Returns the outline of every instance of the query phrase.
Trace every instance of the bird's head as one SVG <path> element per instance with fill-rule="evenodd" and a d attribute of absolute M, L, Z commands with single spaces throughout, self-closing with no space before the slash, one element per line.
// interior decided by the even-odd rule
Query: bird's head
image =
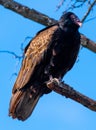
<path fill-rule="evenodd" d="M 82 23 L 78 17 L 73 13 L 71 12 L 66 12 L 68 13 L 64 13 L 61 17 L 59 23 L 61 27 L 61 28 L 66 27 L 71 27 L 75 29 L 78 29 L 82 24 Z"/>

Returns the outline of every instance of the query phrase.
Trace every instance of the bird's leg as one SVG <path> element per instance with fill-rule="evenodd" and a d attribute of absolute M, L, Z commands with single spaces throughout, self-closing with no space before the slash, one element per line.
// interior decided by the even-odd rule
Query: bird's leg
<path fill-rule="evenodd" d="M 48 88 L 52 90 L 54 87 L 53 88 L 54 84 L 53 86 L 54 83 L 57 87 L 60 83 L 60 82 L 58 78 L 51 78 L 51 80 L 49 80 L 46 84 Z"/>
<path fill-rule="evenodd" d="M 52 82 L 54 82 L 59 85 L 61 78 L 53 78 L 53 76 L 51 75 L 49 77 L 49 81 L 47 82 L 46 83 L 48 87 Z"/>

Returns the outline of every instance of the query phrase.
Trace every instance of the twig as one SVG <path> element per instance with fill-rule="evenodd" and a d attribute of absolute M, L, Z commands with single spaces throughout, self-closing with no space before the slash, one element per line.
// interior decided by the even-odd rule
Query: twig
<path fill-rule="evenodd" d="M 59 10 L 62 5 L 63 5 L 64 1 L 65 0 L 61 0 L 60 3 L 56 6 L 56 8 L 57 6 L 56 11 L 58 11 L 58 8 Z"/>
<path fill-rule="evenodd" d="M 29 36 L 28 36 L 26 37 L 25 37 L 24 41 L 21 43 L 21 47 L 20 48 L 23 53 L 25 48 L 24 46 L 24 43 L 26 42 L 28 42 L 33 38 Z M 28 40 L 29 41 L 27 41 L 27 40 Z"/>
<path fill-rule="evenodd" d="M 93 1 L 93 2 L 88 9 L 82 20 L 83 23 L 88 16 L 95 4 L 96 4 L 96 0 Z"/>
<path fill-rule="evenodd" d="M 86 23 L 95 19 L 96 19 L 96 16 L 93 17 L 88 19 L 83 23 Z"/>
<path fill-rule="evenodd" d="M 19 59 L 23 58 L 23 56 L 19 56 L 15 53 L 11 51 L 5 50 L 0 50 L 0 53 L 7 53 L 12 55 L 16 58 Z"/>
<path fill-rule="evenodd" d="M 70 86 L 66 84 L 62 83 L 64 82 L 59 82 L 57 79 L 53 79 L 47 83 L 47 87 L 56 92 L 66 97 L 67 98 L 68 98 L 72 99 L 81 104 L 90 109 L 94 111 L 96 111 L 96 101 L 95 101 L 88 97 L 82 94 L 75 90 Z"/>
<path fill-rule="evenodd" d="M 85 3 L 87 1 L 85 0 L 81 1 L 83 0 L 79 1 L 75 0 L 75 2 L 74 2 L 71 0 L 70 1 L 70 3 L 66 6 L 68 6 L 70 7 L 66 10 L 71 10 L 82 7 Z"/>

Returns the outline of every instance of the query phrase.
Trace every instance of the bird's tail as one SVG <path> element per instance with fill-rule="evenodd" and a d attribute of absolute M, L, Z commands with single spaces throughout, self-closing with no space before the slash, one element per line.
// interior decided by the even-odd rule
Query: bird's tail
<path fill-rule="evenodd" d="M 33 90 L 35 91 L 30 91 L 30 89 L 25 90 L 27 91 L 23 91 L 19 90 L 13 94 L 10 102 L 9 115 L 10 116 L 12 116 L 12 118 L 18 118 L 18 119 L 23 121 L 27 119 L 32 113 L 38 101 L 42 94 L 43 93 L 38 90 L 38 91 Z"/>

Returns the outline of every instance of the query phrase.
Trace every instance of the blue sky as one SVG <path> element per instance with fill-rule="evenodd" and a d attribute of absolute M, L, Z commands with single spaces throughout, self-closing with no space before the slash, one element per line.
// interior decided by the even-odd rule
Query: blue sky
<path fill-rule="evenodd" d="M 19 120 L 14 120 L 10 117 L 8 115 L 9 102 L 10 100 L 12 88 L 16 78 L 17 77 L 12 74 L 19 71 L 18 70 L 20 66 L 20 62 L 13 56 L 5 53 L 0 53 L 0 82 L 1 86 L 0 93 L 0 129 L 3 130 L 10 130 L 14 129 L 19 130 L 23 129 L 24 130 L 40 130 L 38 129 L 45 130 L 65 130 L 92 130 L 96 129 L 96 112 L 94 112 L 86 108 L 80 104 L 70 99 L 66 99 L 66 98 L 54 92 L 53 92 L 48 95 L 43 96 L 39 102 L 30 118 L 24 122 L 18 121 Z M 7 50 L 12 51 L 19 55 L 23 54 L 20 48 L 22 43 L 24 42 L 24 46 L 28 41 L 30 39 L 27 39 L 25 43 L 24 41 L 26 37 L 33 37 L 40 29 L 44 28 L 44 26 L 29 20 L 11 11 L 4 8 L 4 7 L 0 6 L 0 50 Z M 78 61 L 70 72 L 65 76 L 64 81 L 72 86 L 77 90 L 82 93 L 90 97 L 95 99 L 96 97 L 96 62 L 95 57 L 96 59 L 96 54 L 84 48 L 82 49 L 81 49 L 78 57 Z M 60 2 L 57 0 L 53 1 L 49 0 L 49 1 L 42 0 L 38 1 L 22 0 L 21 1 L 24 5 L 28 6 L 48 15 L 53 18 L 58 19 L 61 15 L 64 10 L 64 6 L 62 6 L 60 10 L 56 13 L 56 5 Z M 80 32 L 84 34 L 90 38 L 94 41 L 96 41 L 96 18 L 95 20 L 85 23 L 80 30 Z M 84 10 L 78 9 L 75 12 L 81 19 L 84 14 L 84 11 L 87 9 L 84 6 Z M 92 13 L 89 17 L 93 17 L 96 13 Z"/>

